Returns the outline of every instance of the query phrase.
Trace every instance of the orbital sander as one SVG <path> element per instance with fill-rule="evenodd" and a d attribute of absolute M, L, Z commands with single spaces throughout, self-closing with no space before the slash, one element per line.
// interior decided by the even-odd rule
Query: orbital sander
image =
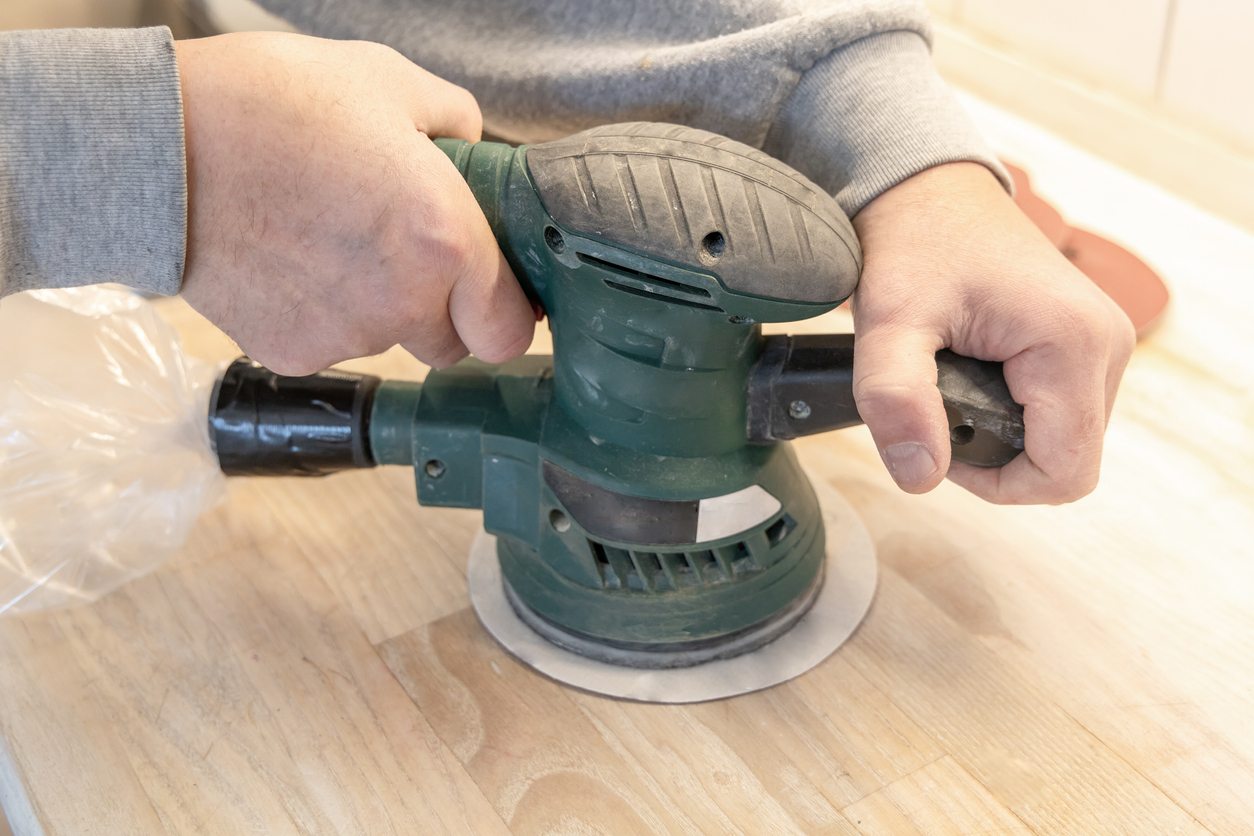
<path fill-rule="evenodd" d="M 852 294 L 862 257 L 852 225 L 832 197 L 788 166 L 746 145 L 700 130 L 651 122 L 603 126 L 535 147 L 435 140 L 466 179 L 525 293 L 547 313 L 554 355 L 530 355 L 496 366 L 469 359 L 413 383 L 333 371 L 302 377 L 279 376 L 243 358 L 227 368 L 211 401 L 210 429 L 222 469 L 229 475 L 315 475 L 377 465 L 412 465 L 420 504 L 482 509 L 484 532 L 473 549 L 469 573 L 472 598 L 483 622 L 515 654 L 556 679 L 613 695 L 669 701 L 709 698 L 766 687 L 819 662 L 857 626 L 874 589 L 874 558 L 864 531 L 845 530 L 871 564 L 856 573 L 824 571 L 844 550 L 788 440 L 861 423 L 852 393 L 853 334 L 763 336 L 760 324 L 799 321 L 830 311 Z M 1023 414 L 1006 387 L 1000 365 L 938 352 L 938 383 L 950 423 L 954 460 L 990 468 L 1005 464 L 1023 450 Z M 778 664 L 795 632 L 811 645 L 799 663 Z M 685 679 L 707 683 L 694 692 L 675 685 Z M 823 600 L 842 613 L 817 615 Z"/>

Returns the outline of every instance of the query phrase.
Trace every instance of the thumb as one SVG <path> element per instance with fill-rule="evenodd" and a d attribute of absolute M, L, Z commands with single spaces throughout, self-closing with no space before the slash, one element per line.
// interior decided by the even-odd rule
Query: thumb
<path fill-rule="evenodd" d="M 940 393 L 936 386 L 937 374 L 935 352 L 941 347 L 938 337 L 925 330 L 884 324 L 869 329 L 857 336 L 854 363 L 854 396 L 860 415 L 870 431 L 888 470 L 899 487 L 911 493 L 927 492 L 939 484 L 948 470 L 950 458 L 947 421 Z"/>

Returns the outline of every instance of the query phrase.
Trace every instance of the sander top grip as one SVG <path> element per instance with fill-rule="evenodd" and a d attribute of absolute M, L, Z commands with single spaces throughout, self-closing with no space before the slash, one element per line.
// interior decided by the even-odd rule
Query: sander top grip
<path fill-rule="evenodd" d="M 762 355 L 751 371 L 748 389 L 747 432 L 750 443 L 765 444 L 862 424 L 853 395 L 854 334 L 827 334 L 819 335 L 772 336 L 765 338 Z M 953 461 L 981 467 L 999 467 L 1008 463 L 1024 450 L 1023 407 L 1014 400 L 1005 381 L 1001 363 L 965 357 L 946 349 L 937 352 L 938 385 L 949 422 Z"/>

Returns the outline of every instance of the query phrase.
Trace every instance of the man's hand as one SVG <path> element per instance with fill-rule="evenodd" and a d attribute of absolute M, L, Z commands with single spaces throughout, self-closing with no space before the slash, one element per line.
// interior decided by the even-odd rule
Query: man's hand
<path fill-rule="evenodd" d="M 917 494 L 932 489 L 946 476 L 981 497 L 997 503 L 1058 503 L 1076 500 L 1092 490 L 1098 479 L 1103 437 L 1119 381 L 1134 344 L 1133 326 L 1119 308 L 1055 249 L 1013 203 L 989 171 L 976 163 L 951 163 L 921 172 L 875 198 L 853 220 L 864 249 L 865 267 L 853 301 L 857 342 L 854 376 L 855 400 L 891 474 L 903 489 Z M 1025 407 L 1025 452 L 1001 469 L 987 470 L 950 462 L 949 429 L 936 381 L 935 351 L 944 347 L 978 359 L 1001 360 L 1012 396 Z"/>
<path fill-rule="evenodd" d="M 451 365 L 471 351 L 488 362 L 500 362 L 522 353 L 530 342 L 536 319 L 465 182 L 430 137 L 480 138 L 481 115 L 471 94 L 422 70 L 386 46 L 357 42 L 338 42 L 285 34 L 251 33 L 176 43 L 183 93 L 189 185 L 189 241 L 182 296 L 233 338 L 252 358 L 281 374 L 309 374 L 341 360 L 378 353 L 398 343 L 436 368 Z"/>

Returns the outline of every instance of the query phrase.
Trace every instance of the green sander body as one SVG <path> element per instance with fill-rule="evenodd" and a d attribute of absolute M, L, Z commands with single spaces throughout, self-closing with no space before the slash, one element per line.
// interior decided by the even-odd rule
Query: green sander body
<path fill-rule="evenodd" d="M 285 379 L 243 359 L 226 372 L 211 403 L 211 431 L 226 473 L 319 475 L 344 468 L 390 464 L 414 466 L 420 504 L 483 509 L 483 527 L 495 536 L 505 591 L 518 616 L 550 641 L 590 657 L 638 667 L 676 667 L 741 653 L 770 641 L 803 615 L 823 579 L 825 536 L 818 501 L 787 439 L 860 423 L 852 393 L 853 335 L 762 336 L 760 324 L 806 319 L 831 310 L 854 292 L 862 261 L 853 228 L 833 199 L 798 173 L 756 150 L 706 132 L 670 125 L 632 123 L 598 128 L 535 147 L 436 140 L 466 179 L 524 291 L 547 312 L 555 352 L 491 366 L 472 359 L 430 374 L 422 384 L 338 373 Z M 1022 450 L 1022 414 L 1004 385 L 999 366 L 941 352 L 938 382 L 950 417 L 955 458 L 990 467 L 1004 464 Z"/>

